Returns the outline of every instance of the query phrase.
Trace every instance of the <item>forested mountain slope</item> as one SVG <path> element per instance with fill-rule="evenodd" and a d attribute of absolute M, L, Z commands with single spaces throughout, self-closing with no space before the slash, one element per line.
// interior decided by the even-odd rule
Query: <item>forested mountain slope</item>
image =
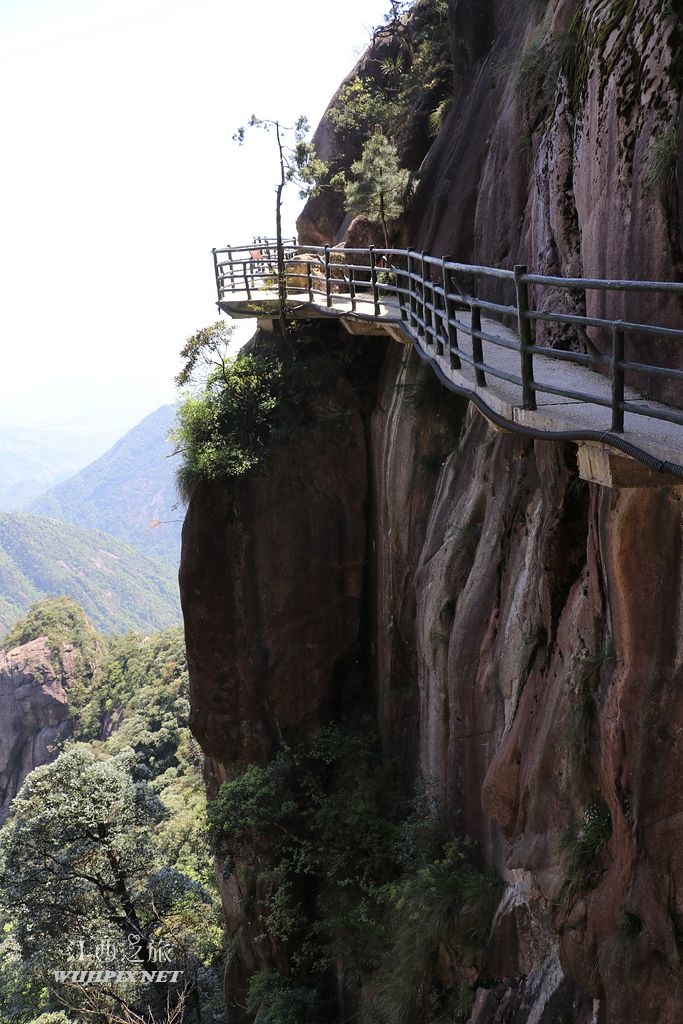
<path fill-rule="evenodd" d="M 0 630 L 6 629 L 40 597 L 65 595 L 79 601 L 98 628 L 110 632 L 136 628 L 144 632 L 166 627 L 179 621 L 179 609 L 175 572 L 170 563 L 147 557 L 118 538 L 98 531 L 88 530 L 41 516 L 16 512 L 0 512 Z"/>
<path fill-rule="evenodd" d="M 167 404 L 146 417 L 102 456 L 71 477 L 47 491 L 31 504 L 30 511 L 87 528 L 101 530 L 124 539 L 149 555 L 166 559 L 177 565 L 183 512 L 175 490 L 173 446 L 166 438 L 174 422 L 174 407 Z"/>

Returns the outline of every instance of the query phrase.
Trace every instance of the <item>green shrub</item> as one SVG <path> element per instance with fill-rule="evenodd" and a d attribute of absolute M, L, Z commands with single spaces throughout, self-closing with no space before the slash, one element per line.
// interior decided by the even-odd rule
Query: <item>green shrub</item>
<path fill-rule="evenodd" d="M 343 139 L 358 132 L 365 141 L 377 130 L 387 136 L 400 151 L 405 151 L 409 140 L 419 131 L 426 137 L 441 125 L 452 88 L 452 59 L 449 42 L 450 37 L 447 0 L 423 0 L 389 18 L 397 50 L 396 56 L 382 62 L 382 74 L 377 79 L 356 77 L 344 86 L 327 116 Z"/>
<path fill-rule="evenodd" d="M 378 346 L 370 352 L 367 345 L 339 344 L 326 323 L 293 324 L 290 340 L 296 337 L 296 359 L 283 343 L 265 336 L 258 353 L 243 351 L 233 358 L 228 357 L 231 334 L 220 321 L 191 337 L 181 353 L 186 362 L 176 381 L 192 388 L 177 409 L 177 427 L 170 434 L 182 459 L 177 476 L 178 489 L 187 501 L 198 483 L 205 480 L 225 480 L 258 470 L 266 471 L 271 450 L 315 423 L 317 431 L 326 430 L 336 433 L 350 413 L 335 391 L 338 374 L 343 373 L 361 397 L 376 373 Z"/>
<path fill-rule="evenodd" d="M 606 848 L 612 833 L 611 817 L 606 807 L 595 804 L 587 808 L 578 832 L 567 831 L 560 836 L 559 845 L 563 858 L 565 893 L 565 903 L 569 905 L 577 893 L 591 887 L 598 874 L 603 852 Z"/>
<path fill-rule="evenodd" d="M 452 841 L 444 846 L 439 859 L 421 866 L 390 889 L 390 939 L 385 965 L 380 974 L 376 1000 L 385 1020 L 405 1024 L 415 1019 L 418 994 L 426 978 L 434 990 L 438 987 L 435 975 L 439 950 L 444 943 L 464 962 L 470 963 L 480 955 L 485 947 L 494 913 L 505 886 L 496 872 L 489 869 L 481 870 L 474 866 L 465 843 Z M 451 994 L 456 1003 L 460 997 L 457 987 Z"/>
<path fill-rule="evenodd" d="M 445 97 L 429 115 L 429 126 L 430 134 L 436 136 L 442 127 L 453 104 L 453 97 Z"/>
<path fill-rule="evenodd" d="M 377 1012 L 405 1020 L 422 979 L 436 991 L 440 987 L 433 970 L 441 942 L 448 942 L 467 963 L 480 957 L 503 886 L 496 873 L 475 867 L 468 844 L 448 839 L 432 803 L 424 794 L 411 800 L 403 792 L 395 766 L 382 757 L 375 730 L 363 722 L 355 728 L 334 725 L 320 731 L 309 748 L 277 754 L 267 766 L 247 765 L 223 786 L 208 810 L 213 841 L 228 870 L 259 872 L 259 897 L 251 911 L 265 938 L 283 943 L 288 953 L 289 973 L 260 970 L 250 983 L 250 1007 L 275 1024 L 316 1020 L 325 979 L 335 965 L 343 964 L 346 990 L 358 992 L 366 979 L 377 977 Z M 459 991 L 453 987 L 438 1000 L 457 1001 Z"/>
<path fill-rule="evenodd" d="M 596 734 L 597 707 L 602 665 L 613 656 L 605 646 L 587 654 L 579 661 L 578 671 L 571 682 L 568 737 L 568 753 L 570 766 L 578 779 L 589 772 L 594 754 Z"/>
<path fill-rule="evenodd" d="M 182 496 L 187 500 L 198 480 L 225 478 L 242 474 L 257 465 L 270 432 L 278 402 L 278 389 L 282 376 L 282 363 L 242 353 L 238 358 L 211 372 L 202 393 L 187 397 L 178 408 L 178 426 L 172 436 L 182 456 L 182 465 L 178 473 L 178 485 Z"/>
<path fill-rule="evenodd" d="M 72 1024 L 71 1019 L 63 1011 L 58 1011 L 54 1012 L 48 1012 L 44 1013 L 30 1021 L 29 1024 Z"/>
<path fill-rule="evenodd" d="M 291 791 L 293 766 L 291 758 L 285 754 L 279 754 L 266 766 L 251 764 L 238 771 L 234 777 L 223 784 L 217 796 L 208 806 L 208 818 L 212 842 L 217 849 L 225 841 L 233 851 L 240 851 L 247 843 L 252 844 L 260 837 L 267 838 L 273 829 L 284 828 L 283 823 L 296 814 L 298 807 Z"/>
<path fill-rule="evenodd" d="M 653 193 L 667 186 L 675 181 L 678 145 L 678 122 L 672 122 L 653 143 L 650 150 L 644 183 L 647 191 Z"/>
<path fill-rule="evenodd" d="M 263 968 L 255 973 L 250 980 L 247 1003 L 247 1011 L 258 1015 L 258 1020 L 263 1024 L 320 1024 L 323 1001 L 319 992 L 315 987 L 300 985 L 272 969 Z"/>

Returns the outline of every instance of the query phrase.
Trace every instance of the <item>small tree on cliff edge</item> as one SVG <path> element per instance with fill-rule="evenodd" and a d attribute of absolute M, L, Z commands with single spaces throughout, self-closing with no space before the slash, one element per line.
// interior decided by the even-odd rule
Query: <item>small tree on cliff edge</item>
<path fill-rule="evenodd" d="M 277 120 L 259 118 L 252 114 L 247 126 L 239 128 L 232 139 L 240 144 L 244 143 L 247 128 L 255 127 L 274 134 L 277 148 L 279 177 L 275 188 L 276 198 L 275 212 L 278 279 L 279 320 L 283 336 L 287 337 L 285 265 L 282 229 L 282 199 L 285 186 L 290 182 L 298 185 L 300 199 L 319 194 L 321 182 L 327 172 L 327 165 L 316 157 L 313 145 L 306 139 L 309 129 L 308 120 L 301 115 L 292 126 L 284 126 Z"/>
<path fill-rule="evenodd" d="M 397 149 L 382 132 L 376 131 L 365 144 L 360 159 L 352 164 L 351 171 L 356 180 L 347 182 L 345 186 L 345 203 L 347 210 L 365 215 L 370 222 L 381 224 L 385 247 L 389 248 L 389 222 L 398 219 L 404 211 L 410 180 L 410 172 L 399 167 Z"/>

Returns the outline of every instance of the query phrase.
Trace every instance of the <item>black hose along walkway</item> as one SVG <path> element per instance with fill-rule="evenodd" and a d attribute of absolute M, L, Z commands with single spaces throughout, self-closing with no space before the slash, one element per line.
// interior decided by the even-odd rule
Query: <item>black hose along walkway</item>
<path fill-rule="evenodd" d="M 386 333 L 402 343 L 410 342 L 446 388 L 469 399 L 494 425 L 530 438 L 567 441 L 611 448 L 661 474 L 683 479 L 683 411 L 647 398 L 625 383 L 630 373 L 663 377 L 683 384 L 681 352 L 683 329 L 583 314 L 570 314 L 539 303 L 544 290 L 580 293 L 590 310 L 596 292 L 645 293 L 671 303 L 671 295 L 680 296 L 683 311 L 683 285 L 676 282 L 642 282 L 560 278 L 530 274 L 523 266 L 512 271 L 466 265 L 409 250 L 303 247 L 291 242 L 284 251 L 288 318 L 335 317 L 354 333 Z M 277 258 L 273 240 L 262 239 L 252 245 L 213 250 L 219 308 L 232 317 L 272 318 L 278 315 Z M 630 335 L 662 337 L 676 352 L 673 367 L 636 362 L 625 357 L 625 338 Z M 577 331 L 590 349 L 590 354 L 535 345 L 535 327 L 544 320 Z M 612 341 L 610 355 L 601 355 L 591 344 L 589 330 L 598 329 Z M 492 282 L 515 297 L 513 303 L 494 302 L 481 295 Z M 516 330 L 504 326 L 503 321 L 516 323 Z M 529 305 L 532 294 L 540 308 Z"/>

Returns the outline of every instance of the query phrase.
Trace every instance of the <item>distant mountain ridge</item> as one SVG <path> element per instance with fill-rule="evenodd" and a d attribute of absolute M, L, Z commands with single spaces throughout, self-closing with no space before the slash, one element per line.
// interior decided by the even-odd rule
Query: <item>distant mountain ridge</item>
<path fill-rule="evenodd" d="M 107 447 L 107 435 L 103 432 L 79 432 L 75 430 L 67 430 L 20 427 L 0 423 L 0 508 L 9 511 L 21 509 L 55 483 L 71 476 L 98 456 Z"/>
<path fill-rule="evenodd" d="M 0 512 L 0 635 L 20 618 L 35 601 L 42 597 L 64 595 L 77 601 L 97 628 L 106 632 L 122 632 L 134 629 L 146 633 L 178 624 L 181 618 L 175 570 L 168 562 L 148 557 L 119 538 L 33 514 L 13 512 Z"/>
<path fill-rule="evenodd" d="M 183 511 L 179 506 L 175 485 L 173 446 L 166 438 L 175 421 L 174 405 L 166 405 L 153 412 L 128 432 L 100 457 L 66 480 L 51 488 L 30 504 L 28 511 L 90 529 L 97 529 L 122 538 L 149 555 L 178 564 Z"/>

